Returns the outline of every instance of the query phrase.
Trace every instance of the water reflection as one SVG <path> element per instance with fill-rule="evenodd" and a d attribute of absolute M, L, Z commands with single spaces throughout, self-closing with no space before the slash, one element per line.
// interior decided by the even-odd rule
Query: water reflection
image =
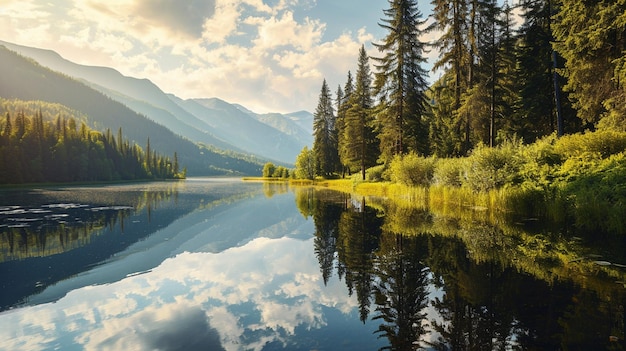
<path fill-rule="evenodd" d="M 181 349 L 244 350 L 293 349 L 344 349 L 361 350 L 382 345 L 373 333 L 374 323 L 361 323 L 358 318 L 356 299 L 348 294 L 344 285 L 338 281 L 324 283 L 319 271 L 313 247 L 313 221 L 305 219 L 294 205 L 294 193 L 281 191 L 281 187 L 270 189 L 271 198 L 260 184 L 246 185 L 237 189 L 217 202 L 198 201 L 195 191 L 178 187 L 178 205 L 187 208 L 187 212 L 98 265 L 48 286 L 41 292 L 28 298 L 28 306 L 0 313 L 0 349 L 21 350 L 74 349 L 121 350 Z M 164 200 L 152 214 L 153 221 L 164 216 L 176 207 Z M 228 183 L 207 192 L 225 194 Z M 196 204 L 188 207 L 183 203 Z"/>
<path fill-rule="evenodd" d="M 454 217 L 403 203 L 353 197 L 349 195 L 309 189 L 296 190 L 297 203 L 301 212 L 314 218 L 316 231 L 316 253 L 324 281 L 332 281 L 333 273 L 345 283 L 350 293 L 357 293 L 361 321 L 371 320 L 379 322 L 377 333 L 388 340 L 388 348 L 400 350 L 428 348 L 437 350 L 554 349 L 624 349 L 626 291 L 624 266 L 614 262 L 624 262 L 624 239 L 606 237 L 604 248 L 594 232 L 590 238 L 583 233 L 565 235 L 541 230 L 530 232 L 523 225 L 486 217 L 480 213 L 459 213 Z M 612 253 L 611 262 L 598 260 L 600 255 L 591 252 Z"/>
<path fill-rule="evenodd" d="M 546 230 L 534 223 L 533 229 L 481 212 L 453 213 L 393 202 L 304 187 L 291 189 L 285 184 L 242 183 L 234 180 L 189 180 L 184 182 L 35 191 L 30 208 L 16 200 L 8 205 L 34 209 L 46 204 L 76 204 L 77 213 L 111 216 L 87 238 L 84 245 L 37 256 L 33 253 L 0 263 L 3 288 L 0 294 L 10 310 L 0 313 L 0 349 L 15 350 L 78 349 L 117 350 L 282 350 L 377 350 L 493 350 L 624 349 L 625 270 L 620 262 L 625 262 L 623 239 Z M 96 212 L 85 208 L 107 208 Z M 45 247 L 54 240 L 47 237 Z"/>

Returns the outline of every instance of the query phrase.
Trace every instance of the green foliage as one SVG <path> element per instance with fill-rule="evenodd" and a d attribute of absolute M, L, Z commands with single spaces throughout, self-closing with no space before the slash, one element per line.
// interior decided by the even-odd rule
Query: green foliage
<path fill-rule="evenodd" d="M 331 94 L 325 79 L 324 79 L 320 93 L 318 105 L 314 114 L 313 129 L 314 142 L 313 145 L 313 151 L 315 155 L 317 168 L 316 173 L 323 176 L 329 176 L 339 168 L 339 159 L 337 133 L 335 126 L 335 116 L 333 111 Z"/>
<path fill-rule="evenodd" d="M 314 152 L 305 146 L 301 151 L 296 160 L 295 167 L 296 165 L 295 174 L 296 178 L 313 180 L 315 178 L 316 170 L 316 160 Z"/>
<path fill-rule="evenodd" d="M 99 181 L 165 178 L 184 178 L 186 171 L 179 172 L 177 161 L 173 163 L 169 159 L 154 152 L 144 152 L 136 145 L 132 145 L 126 140 L 115 141 L 109 129 L 106 134 L 90 130 L 83 121 L 78 130 L 75 118 L 45 116 L 39 108 L 34 111 L 28 110 L 29 116 L 23 110 L 17 113 L 14 120 L 8 111 L 0 122 L 0 169 L 0 184 L 12 184 L 46 182 Z M 22 104 L 35 107 L 38 103 Z M 55 108 L 46 111 L 64 110 Z M 121 138 L 121 129 L 117 135 Z"/>
<path fill-rule="evenodd" d="M 265 164 L 263 168 L 262 175 L 264 177 L 272 177 L 276 169 L 276 167 L 273 163 L 269 162 Z"/>
<path fill-rule="evenodd" d="M 437 160 L 433 174 L 433 185 L 451 186 L 458 187 L 462 185 L 466 160 L 462 158 L 442 158 Z"/>
<path fill-rule="evenodd" d="M 620 81 L 623 76 L 624 50 L 625 45 L 623 35 L 626 28 L 626 23 L 623 19 L 626 8 L 624 1 L 605 1 L 593 2 L 581 0 L 562 0 L 558 12 L 554 18 L 554 48 L 565 58 L 565 69 L 561 71 L 568 79 L 565 89 L 569 91 L 579 117 L 588 122 L 595 123 L 601 118 L 607 115 L 614 117 L 626 114 L 626 91 Z"/>
<path fill-rule="evenodd" d="M 428 88 L 426 78 L 427 73 L 422 66 L 426 61 L 425 55 L 427 50 L 426 43 L 421 41 L 424 30 L 422 30 L 424 22 L 416 0 L 405 0 L 403 1 L 389 1 L 389 8 L 382 11 L 385 16 L 379 25 L 388 31 L 382 43 L 373 44 L 383 56 L 373 58 L 376 68 L 374 85 L 375 91 L 380 97 L 381 102 L 379 106 L 381 110 L 379 114 L 380 144 L 382 162 L 389 162 L 396 155 L 411 151 L 421 153 L 427 153 L 428 126 L 423 125 L 428 106 L 425 93 Z"/>
<path fill-rule="evenodd" d="M 435 167 L 436 159 L 432 157 L 426 158 L 413 153 L 402 156 L 399 155 L 394 157 L 390 164 L 389 169 L 391 180 L 408 186 L 427 186 L 432 183 Z"/>
<path fill-rule="evenodd" d="M 585 153 L 599 153 L 601 157 L 606 157 L 626 150 L 626 133 L 614 131 L 606 130 L 592 133 L 567 135 L 560 138 L 555 143 L 555 152 L 566 157 L 571 157 Z"/>
<path fill-rule="evenodd" d="M 500 146 L 492 148 L 480 145 L 466 158 L 424 158 L 413 154 L 394 158 L 387 172 L 392 181 L 409 186 L 433 186 L 430 192 L 443 193 L 440 197 L 447 198 L 458 189 L 472 192 L 463 196 L 489 196 L 485 206 L 492 206 L 526 216 L 539 216 L 556 221 L 571 221 L 573 217 L 575 226 L 588 230 L 599 230 L 603 232 L 626 233 L 626 184 L 626 133 L 602 131 L 590 133 L 571 135 L 557 139 L 554 134 L 529 145 L 522 145 L 520 141 L 505 142 Z"/>
<path fill-rule="evenodd" d="M 471 188 L 478 191 L 485 191 L 502 187 L 505 185 L 512 185 L 518 182 L 518 174 L 521 164 L 518 154 L 518 150 L 521 145 L 512 143 L 508 143 L 500 147 L 494 148 L 481 145 L 474 149 L 471 155 L 467 158 L 466 168 L 464 176 L 465 180 L 464 183 Z"/>
<path fill-rule="evenodd" d="M 573 212 L 577 227 L 585 229 L 593 230 L 599 227 L 604 231 L 622 234 L 626 233 L 626 219 L 624 215 L 626 211 L 626 165 L 626 157 L 623 152 L 604 159 L 597 157 L 599 154 L 586 154 L 579 158 L 566 161 L 563 166 L 563 172 L 568 171 L 575 174 L 570 181 L 562 186 L 562 192 L 564 197 L 571 199 L 572 203 L 570 205 Z"/>
<path fill-rule="evenodd" d="M 281 178 L 286 179 L 290 177 L 290 174 L 289 169 L 283 166 L 276 166 L 272 163 L 271 162 L 267 162 L 264 166 L 263 168 L 262 175 L 264 178 Z"/>
<path fill-rule="evenodd" d="M 376 164 L 378 156 L 378 145 L 373 125 L 374 119 L 374 115 L 372 110 L 373 104 L 373 100 L 371 90 L 371 78 L 368 58 L 364 46 L 361 46 L 359 53 L 358 67 L 354 89 L 347 103 L 344 119 L 342 138 L 342 154 L 344 164 L 353 169 L 360 169 L 364 181 L 366 177 L 366 169 Z"/>
<path fill-rule="evenodd" d="M 372 167 L 371 167 L 366 170 L 366 179 L 364 180 L 371 181 L 381 181 L 386 179 L 386 166 L 384 165 L 380 165 Z"/>

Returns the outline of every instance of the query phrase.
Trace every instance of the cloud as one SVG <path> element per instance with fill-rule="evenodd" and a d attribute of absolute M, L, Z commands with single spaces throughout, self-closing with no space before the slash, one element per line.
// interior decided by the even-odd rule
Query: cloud
<path fill-rule="evenodd" d="M 347 70 L 355 66 L 360 45 L 372 40 L 374 36 L 363 27 L 359 30 L 347 28 L 342 32 L 325 33 L 328 26 L 319 16 L 320 4 L 313 0 L 209 0 L 178 1 L 174 0 L 111 0 L 106 2 L 93 0 L 81 1 L 60 0 L 52 4 L 38 0 L 4 0 L 0 10 L 0 31 L 6 34 L 5 38 L 18 44 L 55 50 L 67 59 L 81 64 L 113 67 L 125 75 L 150 79 L 166 91 L 182 98 L 203 97 L 218 97 L 228 101 L 240 103 L 258 112 L 291 112 L 304 109 L 312 110 L 316 104 L 321 81 L 325 78 L 335 85 L 345 78 Z"/>
<path fill-rule="evenodd" d="M 204 30 L 203 29 L 202 37 L 206 43 L 224 43 L 228 37 L 236 33 L 237 31 L 239 19 L 241 15 L 240 7 L 238 1 L 226 1 L 218 0 L 220 5 L 216 7 L 214 16 L 206 21 L 203 26 Z"/>
<path fill-rule="evenodd" d="M 136 4 L 134 15 L 143 18 L 152 25 L 163 26 L 174 32 L 181 32 L 194 38 L 202 37 L 205 21 L 215 15 L 216 9 L 215 0 L 191 0 L 182 2 L 178 0 L 138 0 Z"/>
<path fill-rule="evenodd" d="M 90 286 L 73 291 L 57 302 L 23 308 L 0 316 L 0 322 L 7 327 L 0 330 L 0 348 L 39 350 L 55 345 L 62 348 L 81 345 L 88 350 L 132 350 L 173 349 L 183 341 L 185 349 L 222 349 L 231 350 L 248 349 L 261 350 L 267 342 L 281 342 L 295 333 L 298 327 L 308 330 L 321 328 L 329 324 L 323 311 L 329 307 L 346 314 L 355 313 L 357 302 L 355 296 L 348 296 L 344 283 L 334 279 L 326 286 L 321 279 L 313 247 L 313 239 L 306 241 L 285 238 L 277 239 L 259 238 L 239 247 L 216 254 L 198 253 L 184 253 L 165 261 L 146 274 L 130 277 L 110 285 Z"/>
<path fill-rule="evenodd" d="M 270 49 L 283 46 L 290 46 L 298 50 L 309 50 L 320 41 L 325 25 L 318 20 L 313 20 L 308 17 L 304 19 L 303 23 L 299 23 L 294 20 L 292 12 L 286 11 L 279 17 L 264 18 L 260 17 L 249 17 L 244 20 L 244 23 L 257 26 L 258 36 L 253 41 L 254 46 L 262 50 Z"/>

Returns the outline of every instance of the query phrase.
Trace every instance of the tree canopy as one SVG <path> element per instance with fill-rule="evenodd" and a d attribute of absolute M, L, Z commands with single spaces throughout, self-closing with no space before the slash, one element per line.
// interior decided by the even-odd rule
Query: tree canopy
<path fill-rule="evenodd" d="M 451 157 L 466 156 L 484 145 L 493 147 L 509 141 L 531 143 L 552 134 L 561 135 L 596 130 L 626 131 L 626 91 L 623 83 L 626 79 L 626 0 L 592 2 L 581 0 L 541 0 L 520 2 L 515 9 L 507 2 L 492 0 L 432 0 L 433 12 L 429 22 L 424 21 L 416 0 L 388 0 L 388 8 L 383 9 L 379 25 L 388 32 L 380 43 L 372 43 L 370 57 L 363 45 L 357 57 L 357 72 L 355 76 L 349 70 L 345 86 L 339 85 L 336 95 L 336 133 L 341 175 L 359 171 L 365 176 L 365 169 L 377 165 L 386 169 L 397 156 L 408 155 Z M 439 76 L 435 81 L 427 82 L 426 57 L 429 50 L 436 50 L 439 55 L 433 64 Z M 331 101 L 326 90 L 319 101 Z M 328 177 L 328 168 L 318 174 Z M 323 146 L 315 144 L 314 150 L 321 150 Z M 434 35 L 428 44 L 424 39 Z"/>
<path fill-rule="evenodd" d="M 186 170 L 181 170 L 176 152 L 173 160 L 150 149 L 148 138 L 145 150 L 123 138 L 121 127 L 118 131 L 116 139 L 110 129 L 103 133 L 92 130 L 83 122 L 79 122 L 74 118 L 59 114 L 52 116 L 46 113 L 45 118 L 41 108 L 34 110 L 20 110 L 12 115 L 8 110 L 0 121 L 0 184 L 11 184 L 49 182 L 99 181 L 119 180 L 184 178 Z M 46 103 L 39 102 L 30 106 L 44 106 L 49 111 L 59 107 L 50 108 Z"/>

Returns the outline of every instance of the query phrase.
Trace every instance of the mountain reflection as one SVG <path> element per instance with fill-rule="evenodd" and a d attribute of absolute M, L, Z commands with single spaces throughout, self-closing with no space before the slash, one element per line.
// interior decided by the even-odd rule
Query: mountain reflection
<path fill-rule="evenodd" d="M 114 260 L 116 255 L 142 242 L 145 250 L 148 246 L 156 246 L 169 239 L 159 237 L 149 240 L 152 235 L 199 208 L 208 208 L 226 204 L 248 197 L 259 190 L 239 187 L 236 191 L 229 190 L 230 186 L 217 182 L 202 183 L 191 180 L 186 182 L 157 182 L 100 186 L 66 187 L 3 191 L 0 206 L 0 307 L 1 311 L 29 301 L 30 297 L 58 283 L 108 261 Z M 147 263 L 169 257 L 169 251 L 145 261 L 147 266 L 138 270 L 153 268 Z M 98 284 L 111 282 L 112 278 L 101 277 L 92 282 Z M 119 271 L 121 276 L 134 272 L 131 266 Z M 51 300 L 61 296 L 66 292 L 60 291 Z"/>
<path fill-rule="evenodd" d="M 350 294 L 357 293 L 361 321 L 373 320 L 379 324 L 377 334 L 387 340 L 387 345 L 380 349 L 399 350 L 422 349 L 447 350 L 493 350 L 624 349 L 626 291 L 624 265 L 601 261 L 589 251 L 615 252 L 611 245 L 623 245 L 623 241 L 610 240 L 604 249 L 593 236 L 587 240 L 584 233 L 567 236 L 539 231 L 527 232 L 521 224 L 512 224 L 505 219 L 483 218 L 479 215 L 468 213 L 451 216 L 408 205 L 307 188 L 296 189 L 296 201 L 301 213 L 315 220 L 315 252 L 324 282 L 329 282 L 334 274 L 345 284 Z M 623 263 L 625 255 L 622 251 L 611 258 Z M 581 245 L 580 241 L 593 242 L 592 246 Z"/>
<path fill-rule="evenodd" d="M 157 191 L 127 192 L 122 196 L 110 196 L 109 192 L 100 192 L 96 189 L 91 189 L 87 192 L 73 191 L 71 195 L 71 202 L 62 202 L 69 199 L 66 191 L 30 191 L 23 193 L 15 191 L 3 195 L 3 203 L 0 203 L 0 262 L 46 256 L 59 254 L 82 247 L 91 243 L 94 237 L 105 233 L 105 229 L 111 231 L 117 228 L 122 234 L 125 229 L 125 221 L 132 215 L 145 211 L 150 222 L 152 210 L 161 202 L 176 196 L 175 185 Z M 86 202 L 74 202 L 81 199 Z"/>
<path fill-rule="evenodd" d="M 125 229 L 118 213 L 113 231 L 91 236 L 90 244 L 58 254 L 1 262 L 2 302 L 13 301 L 0 315 L 0 349 L 17 350 L 81 349 L 110 350 L 199 349 L 222 350 L 411 350 L 533 350 L 624 349 L 624 250 L 619 250 L 620 239 L 547 231 L 535 225 L 532 232 L 525 227 L 483 212 L 444 212 L 399 202 L 302 187 L 290 188 L 282 184 L 190 179 L 182 183 L 81 189 L 72 189 L 73 199 L 61 192 L 37 204 L 88 204 L 95 208 L 134 205 L 133 209 L 120 208 Z M 150 199 L 146 192 L 164 192 L 162 199 L 136 210 L 142 202 L 121 201 L 121 196 Z M 84 200 L 99 194 L 99 203 Z"/>

